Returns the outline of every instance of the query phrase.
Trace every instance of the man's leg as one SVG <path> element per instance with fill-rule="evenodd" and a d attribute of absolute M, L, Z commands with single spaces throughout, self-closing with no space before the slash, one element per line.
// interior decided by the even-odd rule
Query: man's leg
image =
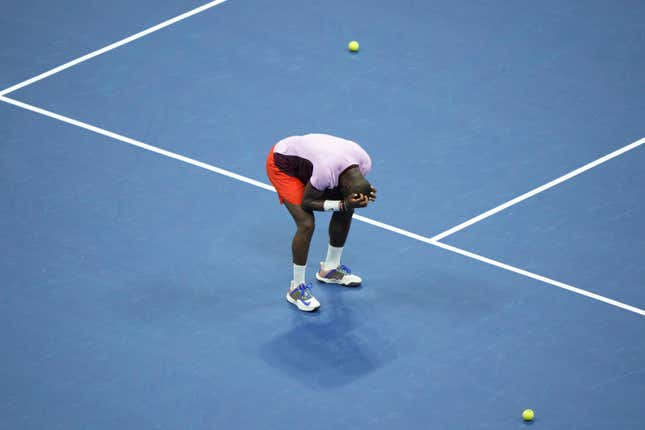
<path fill-rule="evenodd" d="M 296 231 L 292 241 L 293 269 L 293 280 L 289 291 L 287 294 L 287 300 L 303 311 L 312 311 L 318 308 L 320 304 L 311 293 L 310 288 L 306 282 L 306 264 L 311 240 L 315 227 L 315 220 L 313 212 L 306 211 L 299 205 L 292 204 L 285 201 L 285 205 L 292 216 L 296 224 Z"/>
<path fill-rule="evenodd" d="M 320 270 L 317 275 L 318 280 L 328 283 L 336 283 L 348 286 L 354 286 L 359 285 L 362 281 L 360 277 L 352 274 L 348 267 L 341 265 L 341 258 L 345 243 L 351 226 L 353 211 L 333 212 L 329 225 L 329 243 L 327 255 L 325 260 L 322 264 Z"/>
<path fill-rule="evenodd" d="M 336 269 L 340 264 L 342 253 L 350 228 L 352 219 L 353 211 L 348 211 L 346 212 L 336 212 L 332 214 L 329 225 L 329 243 L 327 255 L 323 265 L 325 270 L 329 270 Z"/>
<path fill-rule="evenodd" d="M 285 201 L 284 203 L 295 222 L 297 228 L 292 243 L 293 264 L 304 266 L 306 265 L 311 240 L 315 227 L 315 220 L 313 212 L 304 210 L 301 206 L 292 204 Z"/>
<path fill-rule="evenodd" d="M 352 211 L 336 212 L 333 213 L 329 224 L 329 231 L 330 245 L 341 248 L 344 247 L 352 222 L 353 210 Z"/>

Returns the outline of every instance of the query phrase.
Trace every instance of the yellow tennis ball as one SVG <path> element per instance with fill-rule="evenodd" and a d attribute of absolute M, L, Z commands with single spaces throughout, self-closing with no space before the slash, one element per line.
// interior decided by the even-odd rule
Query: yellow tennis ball
<path fill-rule="evenodd" d="M 358 51 L 360 46 L 358 42 L 356 41 L 350 41 L 348 45 L 348 49 L 352 52 L 356 52 Z"/>
<path fill-rule="evenodd" d="M 534 418 L 534 411 L 530 409 L 525 409 L 522 414 L 522 419 L 523 417 L 524 421 L 532 421 Z"/>

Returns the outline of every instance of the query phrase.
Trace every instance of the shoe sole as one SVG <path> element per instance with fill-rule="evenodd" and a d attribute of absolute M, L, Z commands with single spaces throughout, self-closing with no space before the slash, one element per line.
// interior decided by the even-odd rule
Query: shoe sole
<path fill-rule="evenodd" d="M 319 309 L 320 305 L 313 307 L 309 308 L 300 306 L 298 302 L 292 298 L 288 293 L 286 296 L 287 301 L 292 304 L 296 306 L 299 310 L 306 312 L 311 312 L 315 311 Z"/>
<path fill-rule="evenodd" d="M 319 275 L 319 273 L 316 273 L 316 279 L 322 283 L 339 285 L 347 287 L 355 287 L 361 285 L 362 282 L 358 282 L 344 283 L 338 280 L 325 278 Z"/>

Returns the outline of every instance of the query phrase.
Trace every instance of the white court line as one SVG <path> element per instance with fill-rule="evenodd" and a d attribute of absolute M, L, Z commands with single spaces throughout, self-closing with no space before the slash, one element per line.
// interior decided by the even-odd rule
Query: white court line
<path fill-rule="evenodd" d="M 0 96 L 4 96 L 10 93 L 39 81 L 74 66 L 100 55 L 115 49 L 157 31 L 181 21 L 211 8 L 226 1 L 227 0 L 215 0 L 165 21 L 126 38 L 116 42 L 52 69 L 27 80 L 0 91 Z"/>
<path fill-rule="evenodd" d="M 6 97 L 0 95 L 0 100 L 18 107 L 73 125 L 93 132 L 158 154 L 222 175 L 262 188 L 266 190 L 275 192 L 274 188 L 267 184 L 203 162 L 169 151 L 156 147 L 122 135 L 108 131 L 92 125 L 58 114 Z"/>
<path fill-rule="evenodd" d="M 496 261 L 453 246 L 442 243 L 430 238 L 359 215 L 353 215 L 356 220 L 414 239 L 484 263 L 570 291 L 640 315 L 645 316 L 645 310 L 584 290 L 579 288 Z M 125 136 L 102 129 L 98 127 L 9 98 L 0 96 L 0 100 L 10 104 L 41 115 L 61 121 L 116 140 L 213 172 L 229 177 L 266 190 L 275 192 L 274 188 L 267 184 L 191 158 L 147 144 Z"/>
<path fill-rule="evenodd" d="M 453 252 L 505 270 L 513 272 L 536 280 L 545 283 L 555 286 L 592 299 L 600 301 L 605 303 L 640 315 L 645 317 L 645 310 L 618 301 L 589 291 L 585 290 L 527 271 L 462 249 L 440 242 L 434 241 L 434 245 Z"/>
<path fill-rule="evenodd" d="M 433 240 L 439 241 L 449 236 L 474 224 L 500 212 L 512 206 L 536 195 L 591 169 L 616 157 L 628 151 L 632 150 L 645 143 L 645 138 L 640 139 L 598 159 L 576 169 L 564 175 L 515 198 L 468 220 L 445 231 L 432 237 Z"/>
<path fill-rule="evenodd" d="M 411 232 L 358 215 L 354 215 L 355 219 L 398 234 L 433 245 L 475 260 L 509 271 L 576 293 L 641 315 L 645 316 L 645 310 L 584 290 L 522 269 L 464 250 Z"/>

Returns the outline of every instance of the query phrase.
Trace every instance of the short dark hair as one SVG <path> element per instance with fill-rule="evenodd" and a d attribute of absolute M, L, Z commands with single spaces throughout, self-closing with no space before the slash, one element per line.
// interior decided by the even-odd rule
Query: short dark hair
<path fill-rule="evenodd" d="M 363 177 L 355 178 L 350 182 L 346 188 L 343 188 L 343 196 L 346 198 L 354 194 L 361 194 L 369 196 L 372 191 L 372 187 L 370 183 Z"/>

